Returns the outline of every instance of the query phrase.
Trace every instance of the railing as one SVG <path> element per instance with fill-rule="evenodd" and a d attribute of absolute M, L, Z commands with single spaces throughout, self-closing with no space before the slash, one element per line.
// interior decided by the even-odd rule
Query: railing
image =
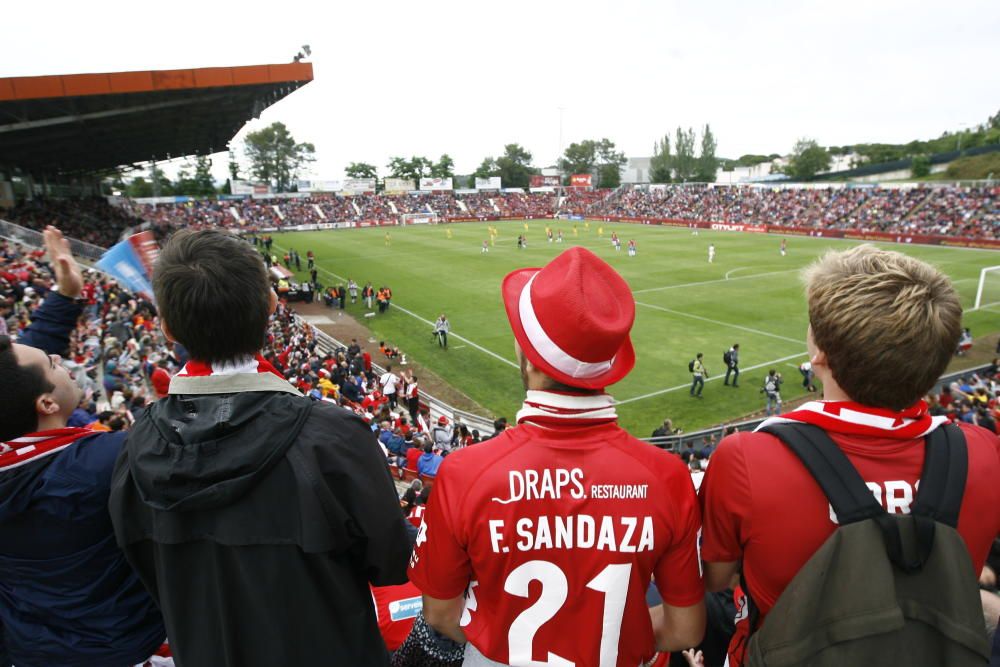
<path fill-rule="evenodd" d="M 493 421 L 486 417 L 458 409 L 435 397 L 419 389 L 418 393 L 421 403 L 429 409 L 431 418 L 434 423 L 441 416 L 445 416 L 453 423 L 466 425 L 470 431 L 474 429 L 479 431 L 482 436 L 487 436 L 493 433 Z M 311 327 L 315 335 L 318 348 L 324 353 L 334 354 L 339 350 L 346 349 L 347 345 L 305 321 L 300 316 L 296 315 L 297 321 L 302 325 Z M 379 374 L 385 373 L 385 369 L 373 362 L 372 367 Z"/>
<path fill-rule="evenodd" d="M 39 248 L 45 247 L 43 233 L 0 219 L 0 237 L 23 244 Z M 67 237 L 74 256 L 95 262 L 101 258 L 105 250 L 95 245 Z"/>
<path fill-rule="evenodd" d="M 754 429 L 767 418 L 760 417 L 754 419 L 720 425 L 687 433 L 658 437 L 646 437 L 641 439 L 669 451 L 679 451 L 689 442 L 699 442 L 714 435 L 721 436 L 728 428 L 735 428 L 740 431 L 749 431 Z M 978 374 L 987 369 L 990 365 L 981 365 L 942 375 L 930 392 L 939 393 L 943 387 L 963 377 Z"/>

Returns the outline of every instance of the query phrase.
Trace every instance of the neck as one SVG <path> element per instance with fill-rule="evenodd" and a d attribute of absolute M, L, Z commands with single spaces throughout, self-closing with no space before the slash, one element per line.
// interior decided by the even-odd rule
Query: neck
<path fill-rule="evenodd" d="M 823 400 L 840 402 L 843 401 L 853 402 L 853 399 L 844 392 L 833 378 L 832 374 L 829 370 L 825 368 L 821 370 L 816 368 L 816 375 L 823 387 Z"/>
<path fill-rule="evenodd" d="M 39 416 L 38 422 L 37 432 L 66 428 L 67 418 L 57 413 L 58 414 Z"/>

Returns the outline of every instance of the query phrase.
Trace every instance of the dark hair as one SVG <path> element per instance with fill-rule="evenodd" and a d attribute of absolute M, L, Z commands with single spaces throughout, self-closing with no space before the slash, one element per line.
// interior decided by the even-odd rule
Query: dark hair
<path fill-rule="evenodd" d="M 429 443 L 424 445 L 423 451 L 426 453 L 432 453 L 433 451 L 433 446 Z"/>
<path fill-rule="evenodd" d="M 163 249 L 156 264 L 153 277 L 153 286 L 160 312 L 170 332 L 188 351 L 193 359 L 206 362 L 222 362 L 255 355 L 263 346 L 270 308 L 270 287 L 265 267 L 256 252 L 248 245 L 227 233 L 216 230 L 182 230 L 173 236 Z"/>
<path fill-rule="evenodd" d="M 0 441 L 7 441 L 38 430 L 38 416 L 34 403 L 41 394 L 52 391 L 55 387 L 46 379 L 43 369 L 37 366 L 19 366 L 10 337 L 0 334 L 0 407 Z"/>

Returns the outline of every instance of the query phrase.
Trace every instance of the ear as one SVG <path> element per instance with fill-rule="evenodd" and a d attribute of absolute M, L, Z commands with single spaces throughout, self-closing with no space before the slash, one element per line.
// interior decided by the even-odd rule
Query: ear
<path fill-rule="evenodd" d="M 814 354 L 811 358 L 810 361 L 813 367 L 819 366 L 828 367 L 827 355 L 822 349 L 817 348 Z"/>
<path fill-rule="evenodd" d="M 43 393 L 35 400 L 36 410 L 37 414 L 41 416 L 48 416 L 59 413 L 60 407 L 51 393 Z"/>
<path fill-rule="evenodd" d="M 278 297 L 273 289 L 269 289 L 269 314 L 274 314 L 275 311 L 278 304 Z"/>
<path fill-rule="evenodd" d="M 172 343 L 177 343 L 176 338 L 172 335 L 164 318 L 161 315 L 160 320 L 160 328 L 165 337 Z"/>

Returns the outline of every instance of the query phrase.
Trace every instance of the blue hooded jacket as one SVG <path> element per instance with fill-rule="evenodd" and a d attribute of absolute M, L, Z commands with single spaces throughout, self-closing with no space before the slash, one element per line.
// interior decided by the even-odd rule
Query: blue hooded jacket
<path fill-rule="evenodd" d="M 141 663 L 159 647 L 166 634 L 159 611 L 117 546 L 107 507 L 112 471 L 126 434 L 121 432 L 87 436 L 58 452 L 9 470 L 0 469 L 0 615 L 11 661 L 19 667 L 100 667 Z M 81 306 L 53 291 L 34 315 L 31 325 L 17 341 L 56 355 L 64 352 Z"/>

